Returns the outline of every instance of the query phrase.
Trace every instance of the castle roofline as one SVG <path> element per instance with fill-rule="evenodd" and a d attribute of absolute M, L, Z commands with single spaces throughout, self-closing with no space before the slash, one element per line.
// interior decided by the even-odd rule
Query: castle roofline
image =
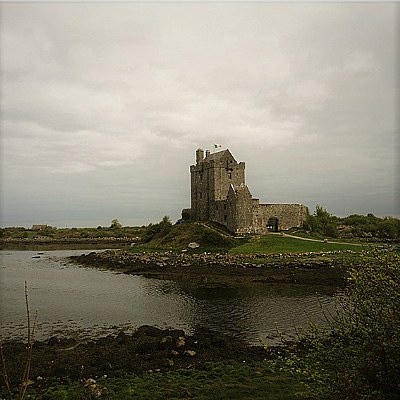
<path fill-rule="evenodd" d="M 224 155 L 228 154 L 232 156 L 233 157 L 229 150 L 227 149 L 223 150 L 218 152 L 207 154 L 203 161 L 205 161 L 205 162 L 214 160 L 215 161 L 219 161 Z"/>

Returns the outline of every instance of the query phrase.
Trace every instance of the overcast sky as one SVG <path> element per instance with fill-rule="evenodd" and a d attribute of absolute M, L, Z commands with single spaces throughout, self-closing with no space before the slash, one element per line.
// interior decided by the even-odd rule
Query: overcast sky
<path fill-rule="evenodd" d="M 343 216 L 355 213 L 400 216 L 398 178 L 399 122 L 398 117 L 400 25 L 400 5 L 393 3 L 174 3 L 40 3 L 1 3 L 1 174 L 2 226 L 29 226 L 35 223 L 45 223 L 60 227 L 109 225 L 115 217 L 124 225 L 140 225 L 158 221 L 166 214 L 176 221 L 182 208 L 190 207 L 190 165 L 194 163 L 196 148 L 211 149 L 215 142 L 230 150 L 237 160 L 246 162 L 246 176 L 252 195 L 263 203 L 304 203 L 312 212 L 318 203 L 336 215 Z"/>

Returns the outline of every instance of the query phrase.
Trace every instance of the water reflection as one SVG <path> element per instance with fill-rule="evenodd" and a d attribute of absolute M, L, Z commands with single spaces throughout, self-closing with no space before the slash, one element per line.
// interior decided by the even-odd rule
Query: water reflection
<path fill-rule="evenodd" d="M 188 325 L 193 329 L 198 326 L 240 337 L 254 343 L 259 343 L 259 337 L 270 344 L 276 344 L 280 335 L 278 331 L 290 335 L 294 335 L 297 327 L 306 325 L 310 321 L 318 323 L 325 323 L 325 318 L 321 309 L 327 309 L 333 313 L 332 288 L 323 287 L 267 284 L 252 285 L 237 287 L 207 285 L 207 283 L 201 286 L 188 282 L 161 281 L 156 284 L 152 278 L 143 288 L 147 292 L 154 295 L 154 291 L 171 296 L 177 295 L 186 300 L 185 305 L 182 309 L 173 311 L 179 313 L 181 319 L 187 321 Z"/>
<path fill-rule="evenodd" d="M 113 333 L 120 329 L 132 330 L 143 324 L 179 328 L 191 333 L 198 326 L 243 338 L 254 343 L 258 343 L 258 337 L 276 336 L 276 324 L 281 331 L 293 333 L 296 326 L 304 325 L 309 318 L 318 321 L 321 317 L 320 303 L 332 307 L 332 294 L 315 287 L 303 286 L 257 284 L 249 286 L 232 285 L 228 282 L 214 282 L 204 279 L 200 281 L 184 280 L 176 281 L 147 278 L 81 267 L 68 263 L 64 257 L 74 254 L 82 254 L 83 250 L 73 251 L 46 251 L 39 259 L 31 258 L 38 252 L 26 251 L 1 252 L 1 281 L 0 336 L 5 337 L 16 336 L 23 337 L 25 333 L 25 307 L 23 291 L 24 280 L 29 281 L 31 309 L 39 308 L 38 338 L 46 338 L 52 335 L 72 330 L 75 335 L 86 336 Z"/>

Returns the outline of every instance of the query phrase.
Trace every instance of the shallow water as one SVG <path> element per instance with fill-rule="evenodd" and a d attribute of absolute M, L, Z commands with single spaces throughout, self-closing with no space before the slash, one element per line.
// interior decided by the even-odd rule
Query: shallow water
<path fill-rule="evenodd" d="M 240 287 L 231 287 L 227 284 L 217 286 L 201 285 L 129 275 L 79 266 L 69 263 L 66 257 L 90 252 L 94 250 L 64 250 L 60 251 L 46 251 L 37 258 L 38 251 L 1 251 L 0 276 L 1 280 L 0 335 L 3 339 L 13 337 L 26 338 L 26 318 L 24 292 L 24 281 L 28 282 L 31 313 L 38 309 L 38 323 L 35 337 L 40 340 L 54 335 L 84 338 L 113 334 L 120 330 L 131 331 L 144 324 L 182 329 L 189 333 L 199 326 L 211 329 L 245 339 L 257 345 L 259 337 L 271 345 L 277 343 L 277 330 L 292 335 L 298 327 L 307 325 L 309 319 L 323 323 L 322 306 L 328 310 L 333 310 L 332 296 L 322 289 L 314 286 L 278 285 L 256 285 Z"/>

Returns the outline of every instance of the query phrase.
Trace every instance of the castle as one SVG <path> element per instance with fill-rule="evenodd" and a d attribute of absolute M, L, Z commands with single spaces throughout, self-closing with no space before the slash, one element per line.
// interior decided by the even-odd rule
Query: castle
<path fill-rule="evenodd" d="M 212 221 L 226 226 L 229 231 L 239 234 L 254 233 L 265 233 L 269 231 L 277 231 L 301 226 L 308 214 L 308 210 L 306 206 L 299 204 L 260 204 L 259 200 L 253 198 L 249 189 L 245 182 L 245 162 L 238 163 L 228 149 L 213 153 L 208 150 L 204 153 L 200 148 L 196 152 L 196 164 L 190 166 L 191 180 L 191 208 L 182 211 L 182 218 L 200 221 Z"/>

